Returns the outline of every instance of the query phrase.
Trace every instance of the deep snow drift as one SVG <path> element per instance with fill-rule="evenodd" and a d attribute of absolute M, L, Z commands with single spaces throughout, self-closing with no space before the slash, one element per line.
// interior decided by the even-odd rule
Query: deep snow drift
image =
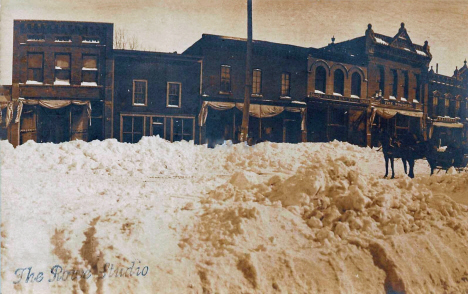
<path fill-rule="evenodd" d="M 340 142 L 291 144 L 262 143 L 252 147 L 230 144 L 211 149 L 186 142 L 171 143 L 152 137 L 132 145 L 110 140 L 88 143 L 77 141 L 55 145 L 29 142 L 15 149 L 5 141 L 1 141 L 2 251 L 2 293 L 378 293 L 393 292 L 419 293 L 468 292 L 468 173 L 449 173 L 429 177 L 429 167 L 425 161 L 418 161 L 415 168 L 416 178 L 412 180 L 405 175 L 400 161 L 395 162 L 396 180 L 383 179 L 384 168 L 381 152 Z M 36 276 L 26 281 L 29 266 Z"/>

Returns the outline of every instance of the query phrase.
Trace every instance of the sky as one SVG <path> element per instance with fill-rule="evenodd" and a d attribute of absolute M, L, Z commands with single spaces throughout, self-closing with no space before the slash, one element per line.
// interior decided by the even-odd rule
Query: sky
<path fill-rule="evenodd" d="M 468 0 L 462 0 L 284 0 L 253 0 L 253 39 L 310 47 L 322 47 L 331 42 L 331 37 L 335 35 L 336 43 L 364 35 L 368 23 L 372 23 L 374 32 L 394 37 L 403 21 L 413 42 L 421 45 L 428 40 L 433 58 L 431 64 L 439 63 L 439 74 L 452 75 L 456 66 L 461 67 L 468 54 Z M 111 22 L 117 28 L 124 29 L 129 36 L 136 35 L 141 45 L 141 49 L 166 52 L 182 52 L 197 40 L 205 33 L 247 38 L 246 0 L 44 0 L 1 0 L 0 84 L 11 84 L 13 19 L 33 19 Z"/>

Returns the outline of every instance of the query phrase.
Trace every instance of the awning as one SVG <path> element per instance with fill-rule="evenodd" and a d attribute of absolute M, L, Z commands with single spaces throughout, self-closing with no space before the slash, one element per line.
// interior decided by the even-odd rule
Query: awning
<path fill-rule="evenodd" d="M 62 108 L 68 106 L 72 104 L 74 105 L 87 106 L 87 112 L 88 118 L 91 118 L 91 104 L 90 101 L 72 100 L 47 100 L 29 99 L 19 98 L 18 103 L 17 111 L 17 115 L 15 120 L 15 124 L 19 122 L 22 114 L 23 104 L 30 105 L 39 105 L 46 108 L 53 109 L 57 109 Z M 91 119 L 89 121 L 91 126 Z"/>
<path fill-rule="evenodd" d="M 386 119 L 392 118 L 393 117 L 397 114 L 413 117 L 423 118 L 423 112 L 417 111 L 402 110 L 398 109 L 384 108 L 378 107 L 374 107 L 376 113 L 380 116 Z"/>
<path fill-rule="evenodd" d="M 433 126 L 439 127 L 456 128 L 463 128 L 463 124 L 461 123 L 455 123 L 439 122 L 433 122 Z"/>
<path fill-rule="evenodd" d="M 302 120 L 301 123 L 301 130 L 305 130 L 306 126 L 306 117 L 307 109 L 304 107 L 288 107 L 267 105 L 255 104 L 251 104 L 249 108 L 249 115 L 254 117 L 261 118 L 267 118 L 275 116 L 285 111 L 292 112 L 300 112 Z M 243 103 L 226 102 L 222 102 L 204 101 L 199 114 L 198 119 L 199 126 L 203 126 L 206 121 L 208 113 L 208 107 L 217 110 L 226 110 L 231 109 L 235 107 L 242 111 L 243 109 Z"/>

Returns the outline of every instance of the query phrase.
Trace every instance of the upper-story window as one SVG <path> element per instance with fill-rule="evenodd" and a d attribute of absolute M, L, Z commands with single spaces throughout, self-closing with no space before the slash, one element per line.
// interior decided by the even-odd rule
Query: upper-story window
<path fill-rule="evenodd" d="M 231 67 L 227 65 L 221 65 L 220 87 L 220 91 L 223 93 L 230 93 L 231 91 Z"/>
<path fill-rule="evenodd" d="M 385 94 L 385 71 L 383 66 L 379 66 L 379 72 L 380 76 L 379 85 L 379 89 L 381 93 L 382 96 L 386 95 Z"/>
<path fill-rule="evenodd" d="M 409 72 L 405 71 L 403 73 L 404 78 L 403 91 L 403 97 L 408 99 L 409 97 L 409 78 L 408 73 Z"/>
<path fill-rule="evenodd" d="M 83 55 L 82 60 L 82 85 L 91 86 L 97 86 L 98 82 L 98 66 L 97 55 Z"/>
<path fill-rule="evenodd" d="M 181 83 L 177 82 L 168 82 L 167 85 L 167 107 L 181 107 Z"/>
<path fill-rule="evenodd" d="M 338 94 L 343 95 L 344 93 L 344 74 L 342 70 L 341 69 L 337 69 L 334 73 L 334 94 Z"/>
<path fill-rule="evenodd" d="M 419 74 L 415 74 L 416 81 L 415 98 L 419 103 L 421 101 L 420 97 L 421 89 L 421 83 L 420 76 Z"/>
<path fill-rule="evenodd" d="M 252 90 L 252 94 L 257 95 L 261 95 L 262 91 L 262 71 L 259 69 L 254 69 L 253 71 Z"/>
<path fill-rule="evenodd" d="M 147 106 L 147 81 L 145 80 L 133 80 L 133 98 L 132 105 L 135 106 Z"/>
<path fill-rule="evenodd" d="M 291 74 L 288 72 L 283 72 L 281 78 L 281 96 L 284 97 L 289 97 L 290 95 L 290 86 Z"/>
<path fill-rule="evenodd" d="M 321 94 L 325 94 L 326 90 L 326 73 L 325 69 L 321 66 L 319 66 L 316 68 L 315 77 L 315 93 L 320 92 Z"/>
<path fill-rule="evenodd" d="M 396 98 L 398 95 L 398 75 L 397 70 L 390 70 L 392 71 L 393 79 L 392 92 L 392 96 Z"/>
<path fill-rule="evenodd" d="M 359 73 L 355 72 L 352 74 L 351 87 L 351 94 L 352 96 L 361 97 L 361 76 Z"/>
<path fill-rule="evenodd" d="M 27 64 L 28 68 L 27 73 L 27 83 L 43 83 L 43 53 L 28 53 L 28 60 Z"/>
<path fill-rule="evenodd" d="M 55 79 L 54 84 L 70 85 L 70 54 L 56 54 L 55 57 Z"/>

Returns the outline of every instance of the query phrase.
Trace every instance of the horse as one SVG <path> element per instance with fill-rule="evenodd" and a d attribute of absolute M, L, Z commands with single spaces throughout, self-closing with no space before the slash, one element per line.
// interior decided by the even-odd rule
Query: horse
<path fill-rule="evenodd" d="M 405 174 L 407 171 L 406 164 L 406 160 L 403 159 L 401 155 L 401 151 L 400 147 L 399 142 L 396 141 L 394 137 L 390 136 L 386 131 L 380 133 L 379 143 L 380 142 L 385 161 L 385 169 L 386 171 L 384 177 L 385 179 L 388 175 L 388 166 L 390 161 L 392 172 L 392 180 L 395 176 L 394 169 L 394 158 L 402 158 L 403 164 L 404 164 Z"/>
<path fill-rule="evenodd" d="M 386 178 L 388 175 L 388 164 L 390 161 L 392 172 L 392 180 L 395 176 L 394 167 L 394 158 L 401 158 L 404 168 L 405 172 L 410 178 L 414 178 L 414 165 L 416 160 L 424 158 L 428 147 L 428 141 L 419 142 L 415 136 L 409 133 L 401 140 L 391 136 L 385 131 L 381 133 L 381 138 L 378 140 L 381 142 L 382 150 L 384 155 L 386 172 L 384 177 Z"/>

